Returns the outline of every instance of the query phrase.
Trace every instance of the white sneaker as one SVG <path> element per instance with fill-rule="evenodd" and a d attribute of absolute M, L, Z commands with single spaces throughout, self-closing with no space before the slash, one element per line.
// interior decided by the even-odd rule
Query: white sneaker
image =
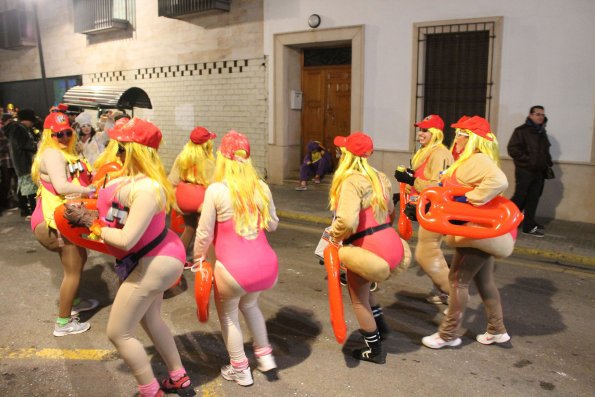
<path fill-rule="evenodd" d="M 79 319 L 76 317 L 72 317 L 68 323 L 63 326 L 58 325 L 60 324 L 55 324 L 55 329 L 54 327 L 53 335 L 57 337 L 82 333 L 90 329 L 90 323 L 86 322 L 79 322 Z"/>
<path fill-rule="evenodd" d="M 443 347 L 448 346 L 452 347 L 459 346 L 462 342 L 460 338 L 456 338 L 449 341 L 444 341 L 440 336 L 438 332 L 436 333 L 422 338 L 422 343 L 427 347 L 434 349 L 439 349 Z"/>
<path fill-rule="evenodd" d="M 476 340 L 480 343 L 485 345 L 489 345 L 495 343 L 503 343 L 508 342 L 511 338 L 508 333 L 499 334 L 493 335 L 487 332 L 486 333 L 479 335 L 476 336 Z"/>
<path fill-rule="evenodd" d="M 88 299 L 86 300 L 81 300 L 78 305 L 72 307 L 71 312 L 71 316 L 77 316 L 80 312 L 89 311 L 94 309 L 99 306 L 99 301 L 94 299 Z"/>
<path fill-rule="evenodd" d="M 234 367 L 230 364 L 222 367 L 221 370 L 221 374 L 223 378 L 230 381 L 234 381 L 238 384 L 242 386 L 249 386 L 253 384 L 253 379 L 249 367 L 243 370 L 239 371 L 233 368 Z"/>
<path fill-rule="evenodd" d="M 277 368 L 275 360 L 273 354 L 267 354 L 260 357 L 256 357 L 258 363 L 257 367 L 259 371 L 264 372 Z"/>

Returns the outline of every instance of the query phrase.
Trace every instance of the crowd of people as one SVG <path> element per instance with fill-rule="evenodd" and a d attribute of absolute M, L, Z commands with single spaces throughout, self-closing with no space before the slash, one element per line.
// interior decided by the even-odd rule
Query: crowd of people
<path fill-rule="evenodd" d="M 277 254 L 268 242 L 265 231 L 275 231 L 279 222 L 271 191 L 252 165 L 250 146 L 247 136 L 233 130 L 224 135 L 216 152 L 213 144 L 217 135 L 202 126 L 195 127 L 168 174 L 157 152 L 162 142 L 162 130 L 147 120 L 112 114 L 99 122 L 97 131 L 88 113 L 61 106 L 53 109 L 41 124 L 31 109 L 16 110 L 3 120 L 2 149 L 2 206 L 9 209 L 17 196 L 21 214 L 31 221 L 32 233 L 43 247 L 58 254 L 63 267 L 63 279 L 60 286 L 58 312 L 52 332 L 57 338 L 89 331 L 91 324 L 79 320 L 79 313 L 97 308 L 99 301 L 80 298 L 81 275 L 87 259 L 87 250 L 62 235 L 53 216 L 57 207 L 65 205 L 64 215 L 72 226 L 83 226 L 105 244 L 106 252 L 116 258 L 114 270 L 121 280 L 107 322 L 107 335 L 135 377 L 141 397 L 185 390 L 193 387 L 169 328 L 160 315 L 164 293 L 179 279 L 185 268 L 198 268 L 205 260 L 214 261 L 214 299 L 229 362 L 220 369 L 222 377 L 245 387 L 254 383 L 239 321 L 240 311 L 251 334 L 257 368 L 264 373 L 276 372 L 277 365 L 258 300 L 262 292 L 275 287 L 279 272 Z M 330 243 L 338 247 L 338 256 L 346 271 L 346 284 L 364 345 L 351 353 L 355 359 L 380 364 L 387 362 L 382 342 L 390 331 L 370 285 L 384 281 L 403 264 L 408 248 L 392 225 L 397 217 L 390 179 L 367 162 L 374 151 L 373 138 L 359 131 L 349 135 L 335 137 L 334 144 L 340 154 L 334 173 L 328 149 L 312 141 L 301 170 L 299 191 L 306 189 L 306 181 L 313 178 L 316 183 L 333 171 L 328 203 L 335 216 L 328 230 Z M 462 344 L 458 332 L 464 314 L 471 280 L 476 284 L 487 311 L 487 331 L 476 338 L 481 344 L 504 343 L 511 339 L 505 327 L 499 293 L 494 280 L 494 260 L 511 254 L 516 237 L 516 229 L 488 239 L 470 238 L 427 230 L 420 224 L 415 259 L 435 285 L 435 295 L 428 297 L 429 302 L 449 305 L 437 332 L 421 339 L 424 346 L 435 349 Z M 499 144 L 486 118 L 462 116 L 453 126 L 456 136 L 451 148 L 444 147 L 444 121 L 437 115 L 431 115 L 416 123 L 419 148 L 413 155 L 410 168 L 395 170 L 396 181 L 406 187 L 407 201 L 404 215 L 416 222 L 418 197 L 427 187 L 467 186 L 468 191 L 455 200 L 478 208 L 504 193 L 509 183 L 499 166 Z M 513 201 L 525 211 L 524 232 L 535 235 L 540 228 L 534 219 L 536 189 L 543 187 L 543 169 L 552 166 L 548 151 L 537 164 L 529 163 L 520 144 L 528 139 L 543 150 L 550 148 L 543 126 L 543 106 L 532 107 L 526 124 L 516 129 L 508 148 L 517 166 L 517 187 Z M 168 377 L 158 382 L 142 343 L 134 335 L 140 323 L 167 366 Z M 167 227 L 167 214 L 174 210 L 182 214 L 184 228 L 180 237 Z M 101 185 L 92 184 L 93 174 L 107 164 L 119 165 Z M 95 197 L 96 209 L 89 209 L 71 197 Z M 449 266 L 442 252 L 442 240 L 456 251 Z M 541 176 L 540 182 L 521 169 L 524 165 Z M 11 185 L 16 185 L 16 197 L 10 194 Z"/>

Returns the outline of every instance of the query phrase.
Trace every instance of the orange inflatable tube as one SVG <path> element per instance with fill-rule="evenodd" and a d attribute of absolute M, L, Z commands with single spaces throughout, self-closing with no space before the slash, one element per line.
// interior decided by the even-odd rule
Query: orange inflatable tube
<path fill-rule="evenodd" d="M 95 235 L 87 227 L 72 227 L 64 216 L 65 206 L 63 203 L 54 211 L 54 217 L 57 227 L 61 234 L 74 244 L 78 246 L 90 249 L 111 255 L 106 245 L 100 237 Z M 78 198 L 80 199 L 69 200 L 69 204 L 83 203 L 88 210 L 96 210 L 96 199 Z"/>
<path fill-rule="evenodd" d="M 452 186 L 454 187 L 433 187 L 426 189 L 420 194 L 417 209 L 417 218 L 420 225 L 426 229 L 438 233 L 479 239 L 497 237 L 513 231 L 522 222 L 523 216 L 515 204 L 502 196 L 498 196 L 482 206 L 474 206 L 470 204 L 455 201 L 455 197 L 462 196 L 472 189 L 468 187 Z M 454 224 L 453 220 L 457 223 L 466 222 L 463 224 Z M 426 208 L 429 203 L 429 209 Z"/>
<path fill-rule="evenodd" d="M 209 303 L 213 280 L 213 269 L 210 263 L 204 261 L 199 265 L 192 266 L 192 271 L 196 273 L 195 278 L 194 293 L 197 306 L 197 316 L 199 321 L 203 323 L 208 322 L 209 312 Z"/>
<path fill-rule="evenodd" d="M 413 231 L 411 220 L 405 215 L 405 207 L 409 199 L 409 196 L 406 192 L 406 183 L 400 183 L 400 203 L 399 201 L 400 208 L 400 212 L 398 224 L 398 230 L 399 234 L 403 239 L 408 240 L 412 237 Z"/>
<path fill-rule="evenodd" d="M 184 232 L 184 228 L 185 226 L 183 217 L 180 213 L 173 209 L 172 209 L 170 213 L 170 227 L 175 233 L 180 234 Z"/>
<path fill-rule="evenodd" d="M 342 297 L 342 292 L 340 282 L 340 263 L 337 246 L 329 242 L 329 244 L 324 251 L 324 260 L 327 273 L 327 282 L 330 312 L 330 317 L 331 323 L 335 337 L 338 343 L 342 344 L 346 341 L 347 331 L 344 316 L 344 309 Z"/>

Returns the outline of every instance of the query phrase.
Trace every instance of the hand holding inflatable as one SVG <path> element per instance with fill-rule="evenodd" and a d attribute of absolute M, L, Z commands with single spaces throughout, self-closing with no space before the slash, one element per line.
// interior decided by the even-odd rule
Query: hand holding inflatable
<path fill-rule="evenodd" d="M 54 219 L 58 229 L 61 234 L 73 243 L 78 246 L 91 249 L 97 251 L 108 254 L 111 254 L 105 243 L 100 239 L 98 234 L 95 234 L 85 225 L 91 222 L 91 228 L 98 223 L 98 218 L 93 219 L 92 214 L 96 212 L 96 199 L 81 199 L 72 200 L 57 207 L 54 213 Z M 73 226 L 66 217 L 67 205 L 70 209 L 70 217 L 74 220 L 75 215 L 73 215 L 72 206 L 84 207 L 84 210 L 79 212 L 85 212 L 85 215 L 81 215 L 79 221 L 82 222 L 80 226 Z"/>
<path fill-rule="evenodd" d="M 486 204 L 477 207 L 470 204 L 457 201 L 456 197 L 464 196 L 472 188 L 456 186 L 450 187 L 433 187 L 426 189 L 420 194 L 417 209 L 417 217 L 421 226 L 428 230 L 447 235 L 460 236 L 479 239 L 490 238 L 500 236 L 510 232 L 519 225 L 523 217 L 516 205 L 509 200 L 501 196 L 496 197 Z"/>
<path fill-rule="evenodd" d="M 336 340 L 341 344 L 345 342 L 347 331 L 344 316 L 344 311 L 340 281 L 340 262 L 338 252 L 338 246 L 330 241 L 329 244 L 324 251 L 324 260 L 327 273 L 327 282 L 329 298 L 331 324 L 333 329 Z"/>

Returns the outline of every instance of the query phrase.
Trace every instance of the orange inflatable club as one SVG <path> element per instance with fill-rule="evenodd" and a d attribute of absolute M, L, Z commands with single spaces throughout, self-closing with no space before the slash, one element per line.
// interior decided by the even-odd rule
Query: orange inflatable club
<path fill-rule="evenodd" d="M 327 281 L 329 301 L 330 311 L 330 317 L 331 323 L 335 337 L 338 343 L 342 344 L 346 341 L 347 330 L 344 317 L 344 310 L 340 280 L 340 262 L 338 252 L 338 247 L 330 242 L 324 251 L 324 260 L 327 273 Z"/>

